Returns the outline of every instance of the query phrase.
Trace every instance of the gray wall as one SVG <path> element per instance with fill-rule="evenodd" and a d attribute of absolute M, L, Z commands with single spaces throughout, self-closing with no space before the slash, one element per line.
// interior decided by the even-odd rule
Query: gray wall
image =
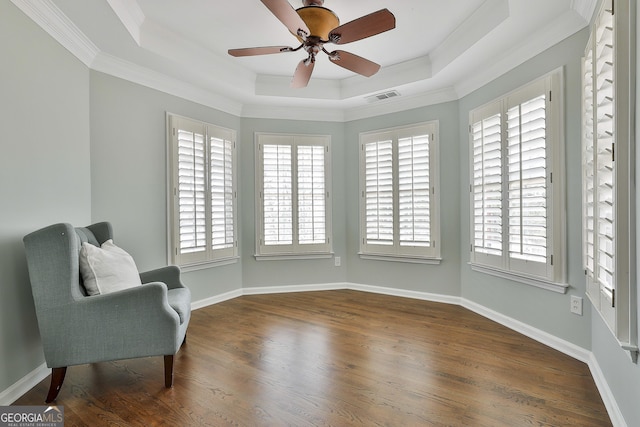
<path fill-rule="evenodd" d="M 460 238 L 459 173 L 458 110 L 457 101 L 346 123 L 346 175 L 348 230 L 347 260 L 349 281 L 355 283 L 454 296 L 460 296 L 460 281 L 459 270 L 460 256 L 458 243 Z M 413 264 L 384 261 L 361 260 L 358 255 L 359 247 L 359 175 L 358 167 L 359 159 L 359 133 L 369 131 L 423 122 L 433 120 L 439 121 L 440 177 L 441 255 L 444 261 L 439 265 Z"/>
<path fill-rule="evenodd" d="M 114 228 L 115 240 L 133 256 L 139 269 L 144 272 L 167 264 L 167 198 L 166 157 L 167 153 L 166 130 L 166 111 L 237 130 L 241 127 L 239 118 L 183 99 L 98 72 L 90 71 L 91 115 L 91 201 L 93 221 L 109 220 Z M 221 267 L 188 272 L 183 275 L 184 281 L 191 289 L 194 302 L 242 287 L 241 267 L 242 262 Z"/>
<path fill-rule="evenodd" d="M 585 282 L 582 268 L 581 251 L 582 228 L 581 221 L 581 58 L 589 34 L 585 30 L 564 41 L 460 100 L 459 118 L 460 152 L 460 162 L 461 248 L 470 248 L 469 229 L 469 141 L 468 131 L 469 111 L 505 94 L 539 77 L 560 67 L 564 67 L 566 184 L 567 194 L 567 251 L 569 291 L 564 295 L 472 271 L 469 266 L 470 255 L 468 250 L 462 251 L 461 273 L 462 295 L 470 300 L 587 349 L 591 347 L 591 314 L 585 295 Z M 570 314 L 570 295 L 577 295 L 584 298 L 584 316 Z"/>
<path fill-rule="evenodd" d="M 10 1 L 0 1 L 0 130 L 0 310 L 0 393 L 38 367 L 44 362 L 32 299 L 22 241 L 24 235 L 41 227 L 58 222 L 70 222 L 84 225 L 90 222 L 89 90 L 89 72 L 85 66 L 18 10 Z"/>
<path fill-rule="evenodd" d="M 286 120 L 272 120 L 244 118 L 242 122 L 240 159 L 241 185 L 241 208 L 240 212 L 242 232 L 241 251 L 243 266 L 242 282 L 244 287 L 255 287 L 297 285 L 310 285 L 346 282 L 346 266 L 334 267 L 334 259 L 286 260 L 256 260 L 254 256 L 256 244 L 255 165 L 255 132 L 271 132 L 297 134 L 331 135 L 332 203 L 333 250 L 336 255 L 344 258 L 346 251 L 346 218 L 344 174 L 345 166 L 345 152 L 344 125 L 340 123 Z"/>

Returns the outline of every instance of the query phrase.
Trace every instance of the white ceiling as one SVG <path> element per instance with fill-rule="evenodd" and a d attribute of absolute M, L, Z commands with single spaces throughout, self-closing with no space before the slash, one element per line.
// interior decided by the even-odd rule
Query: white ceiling
<path fill-rule="evenodd" d="M 226 53 L 229 48 L 281 45 L 297 47 L 298 43 L 281 22 L 258 0 L 11 0 L 90 67 L 242 116 L 285 117 L 307 117 L 312 110 L 316 119 L 338 120 L 365 116 L 460 98 L 588 25 L 597 0 L 325 0 L 324 6 L 336 12 L 342 24 L 385 7 L 396 16 L 396 29 L 339 48 L 379 63 L 382 67 L 379 73 L 369 78 L 359 76 L 331 63 L 325 55 L 319 55 L 309 86 L 302 89 L 288 88 L 296 64 L 307 55 L 302 51 L 255 57 L 233 58 Z M 402 96 L 370 104 L 367 96 L 396 89 Z M 302 7 L 302 0 L 289 0 L 294 8 Z"/>

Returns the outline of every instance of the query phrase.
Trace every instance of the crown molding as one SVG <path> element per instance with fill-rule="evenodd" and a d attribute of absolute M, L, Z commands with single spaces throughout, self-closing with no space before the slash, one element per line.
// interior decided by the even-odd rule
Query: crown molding
<path fill-rule="evenodd" d="M 91 65 L 91 69 L 107 74 L 153 89 L 185 99 L 241 117 L 242 109 L 242 103 L 230 99 L 197 86 L 138 65 L 114 56 L 101 52 L 97 56 Z"/>
<path fill-rule="evenodd" d="M 312 79 L 304 89 L 295 89 L 290 87 L 291 76 L 256 75 L 255 95 L 289 98 L 328 100 L 338 101 L 367 95 L 403 85 L 419 82 L 431 78 L 431 63 L 428 56 L 423 56 L 414 59 L 382 68 L 376 75 L 367 78 L 359 75 L 355 75 L 341 80 L 333 80 L 317 78 Z"/>
<path fill-rule="evenodd" d="M 441 71 L 463 53 L 510 17 L 509 0 L 490 0 L 485 2 L 470 16 L 461 24 L 429 55 L 433 64 L 434 75 Z"/>
<path fill-rule="evenodd" d="M 50 0 L 11 0 L 13 4 L 17 7 L 52 37 L 65 48 L 87 66 L 90 66 L 93 61 L 100 51 L 94 43 Z"/>
<path fill-rule="evenodd" d="M 377 116 L 455 100 L 465 96 L 587 26 L 598 0 L 572 0 L 571 9 L 516 47 L 501 53 L 500 57 L 492 57 L 472 75 L 466 77 L 452 86 L 437 90 L 428 89 L 411 97 L 400 97 L 355 107 L 348 101 L 384 90 L 395 89 L 402 93 L 402 85 L 431 80 L 434 68 L 439 70 L 448 63 L 440 47 L 433 54 L 381 69 L 379 73 L 371 78 L 356 76 L 337 81 L 317 79 L 311 82 L 306 94 L 299 92 L 287 93 L 290 77 L 255 75 L 233 66 L 228 69 L 223 58 L 212 58 L 226 66 L 217 68 L 218 75 L 170 76 L 102 52 L 51 0 L 10 0 L 25 14 L 89 68 L 241 117 L 300 120 L 342 122 Z M 159 49 L 158 43 L 167 41 L 168 36 L 147 21 L 135 0 L 107 0 L 132 36 L 144 48 Z M 243 82 L 255 79 L 255 94 L 264 96 L 265 102 L 273 101 L 270 105 L 254 104 L 241 101 L 232 92 L 220 87 L 222 81 L 226 87 L 243 87 Z M 474 21 L 492 11 L 497 14 L 496 19 L 501 22 L 509 12 L 507 0 L 490 0 L 468 19 Z M 472 38 L 453 33 L 444 43 L 456 49 L 466 49 L 477 34 Z M 179 56 L 191 52 L 205 53 L 198 45 L 177 43 L 173 38 L 172 52 Z M 300 106 L 306 100 L 317 100 L 318 107 Z M 190 83 L 190 77 L 197 77 L 200 83 Z M 335 106 L 335 101 L 346 101 L 342 106 Z"/>
<path fill-rule="evenodd" d="M 447 87 L 442 89 L 434 90 L 411 96 L 404 96 L 376 102 L 356 107 L 336 109 L 332 108 L 313 108 L 284 106 L 245 104 L 240 115 L 244 118 L 255 118 L 281 120 L 312 120 L 318 122 L 346 122 L 400 112 L 458 100 L 460 98 L 454 87 Z"/>
<path fill-rule="evenodd" d="M 573 11 L 568 11 L 538 31 L 534 37 L 527 38 L 526 41 L 509 50 L 503 51 L 499 57 L 492 57 L 487 59 L 485 64 L 477 68 L 478 72 L 455 85 L 456 91 L 461 98 L 482 87 L 509 71 L 514 69 L 534 57 L 585 28 L 589 24 L 580 15 Z"/>
<path fill-rule="evenodd" d="M 348 109 L 344 112 L 345 121 L 352 121 L 410 110 L 444 103 L 457 100 L 460 98 L 454 87 L 451 86 L 440 89 L 426 92 L 410 96 L 402 96 Z"/>
<path fill-rule="evenodd" d="M 141 44 L 141 28 L 145 20 L 145 16 L 142 10 L 136 0 L 107 0 L 108 3 L 139 47 Z"/>
<path fill-rule="evenodd" d="M 244 104 L 240 116 L 244 118 L 269 119 L 280 120 L 294 120 L 307 121 L 311 120 L 317 122 L 345 122 L 345 114 L 344 109 L 299 107 L 270 105 Z"/>

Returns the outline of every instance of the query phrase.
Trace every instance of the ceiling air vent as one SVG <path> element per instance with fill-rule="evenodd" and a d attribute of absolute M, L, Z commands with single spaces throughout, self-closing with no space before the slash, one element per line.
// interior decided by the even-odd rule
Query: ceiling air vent
<path fill-rule="evenodd" d="M 369 103 L 376 102 L 384 100 L 395 97 L 400 96 L 399 92 L 395 91 L 397 90 L 393 90 L 391 91 L 385 92 L 369 96 L 365 98 Z"/>

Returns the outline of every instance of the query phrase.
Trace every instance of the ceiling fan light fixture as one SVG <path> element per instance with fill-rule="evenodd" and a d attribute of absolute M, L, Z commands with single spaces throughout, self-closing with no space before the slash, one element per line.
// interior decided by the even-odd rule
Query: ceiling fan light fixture
<path fill-rule="evenodd" d="M 332 30 L 340 25 L 339 19 L 335 13 L 329 9 L 319 6 L 305 6 L 295 10 L 310 30 L 310 36 L 318 37 L 321 40 L 328 40 L 329 34 Z M 300 42 L 304 41 L 296 34 L 294 34 Z"/>

